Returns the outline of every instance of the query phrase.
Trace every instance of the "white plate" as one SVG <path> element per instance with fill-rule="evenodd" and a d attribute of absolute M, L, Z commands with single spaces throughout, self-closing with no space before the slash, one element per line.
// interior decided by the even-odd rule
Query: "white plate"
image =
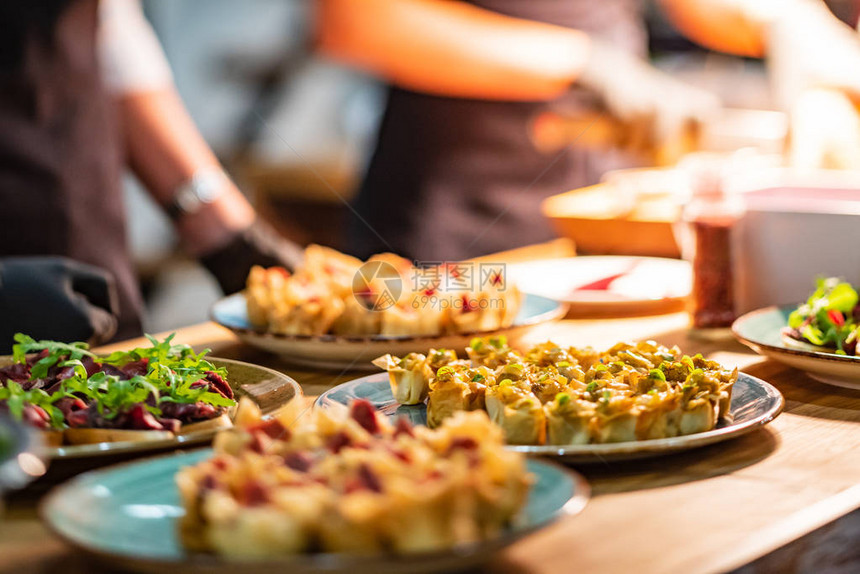
<path fill-rule="evenodd" d="M 508 280 L 515 282 L 521 291 L 569 303 L 571 312 L 623 312 L 637 309 L 641 312 L 675 303 L 680 305 L 691 292 L 691 268 L 689 262 L 664 258 L 616 256 L 584 256 L 513 264 L 507 267 Z M 605 288 L 583 289 L 581 288 L 615 276 Z"/>
<path fill-rule="evenodd" d="M 511 345 L 516 345 L 517 341 L 536 326 L 563 317 L 567 306 L 551 299 L 534 295 L 524 295 L 520 310 L 511 327 L 494 331 L 425 337 L 404 336 L 400 337 L 376 336 L 348 337 L 333 335 L 306 336 L 275 334 L 261 331 L 252 326 L 248 318 L 245 297 L 241 292 L 217 301 L 210 311 L 213 321 L 231 330 L 245 343 L 282 356 L 294 364 L 315 368 L 334 368 L 364 370 L 375 370 L 370 361 L 386 353 L 400 356 L 413 352 L 425 352 L 431 348 L 465 348 L 473 336 L 505 335 Z"/>

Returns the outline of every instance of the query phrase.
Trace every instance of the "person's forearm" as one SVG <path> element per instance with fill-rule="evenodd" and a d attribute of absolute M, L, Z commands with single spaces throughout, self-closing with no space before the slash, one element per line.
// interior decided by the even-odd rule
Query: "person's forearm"
<path fill-rule="evenodd" d="M 581 31 L 505 16 L 460 2 L 441 0 L 318 0 L 317 46 L 322 53 L 380 76 L 392 83 L 409 89 L 453 97 L 512 100 L 539 100 L 552 98 L 567 89 L 584 67 L 589 54 L 590 38 Z"/>
<path fill-rule="evenodd" d="M 767 40 L 767 27 L 772 20 L 804 4 L 822 4 L 821 0 L 659 0 L 660 4 L 670 21 L 688 38 L 710 49 L 743 56 L 761 57 L 765 55 Z"/>
<path fill-rule="evenodd" d="M 199 169 L 218 166 L 218 161 L 194 125 L 174 88 L 168 87 L 154 91 L 128 93 L 120 97 L 119 106 L 129 165 L 157 201 L 164 205 L 169 205 L 178 187 L 189 180 Z M 179 218 L 176 226 L 186 246 L 194 253 L 205 253 L 224 245 L 237 232 L 248 227 L 254 221 L 254 211 L 239 190 L 225 178 L 225 192 L 214 202 L 202 207 L 200 211 Z"/>

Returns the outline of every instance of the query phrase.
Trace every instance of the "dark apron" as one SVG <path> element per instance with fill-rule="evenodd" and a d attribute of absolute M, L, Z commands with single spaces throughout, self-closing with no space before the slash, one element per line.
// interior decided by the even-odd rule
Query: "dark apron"
<path fill-rule="evenodd" d="M 95 265 L 111 272 L 117 281 L 121 316 L 116 338 L 125 338 L 140 334 L 141 299 L 126 243 L 125 218 L 120 177 L 122 161 L 119 135 L 110 97 L 103 87 L 97 58 L 96 39 L 98 16 L 98 0 L 72 0 L 57 3 L 59 16 L 49 29 L 41 31 L 35 23 L 5 23 L 20 28 L 20 33 L 0 36 L 0 50 L 17 56 L 11 61 L 4 61 L 0 71 L 0 235 L 0 256 L 25 255 L 59 255 Z"/>
<path fill-rule="evenodd" d="M 539 152 L 531 142 L 529 129 L 533 120 L 540 112 L 551 110 L 574 114 L 595 108 L 595 97 L 575 88 L 553 102 L 499 102 L 439 97 L 391 87 L 374 154 L 354 205 L 363 222 L 357 217 L 351 222 L 348 250 L 362 257 L 392 248 L 407 257 L 424 261 L 457 260 L 548 240 L 555 236 L 540 211 L 540 203 L 546 197 L 595 182 L 605 170 L 623 166 L 626 160 L 618 154 L 596 153 L 571 147 L 561 152 Z M 579 29 L 633 51 L 644 53 L 646 41 L 639 0 L 476 0 L 472 3 L 504 14 Z"/>

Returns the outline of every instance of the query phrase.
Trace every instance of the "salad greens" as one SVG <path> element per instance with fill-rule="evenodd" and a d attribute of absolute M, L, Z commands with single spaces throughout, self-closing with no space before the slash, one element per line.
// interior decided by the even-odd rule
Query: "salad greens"
<path fill-rule="evenodd" d="M 139 405 L 154 416 L 160 416 L 167 403 L 194 405 L 201 404 L 216 408 L 235 406 L 231 391 L 224 381 L 227 373 L 206 359 L 207 349 L 197 354 L 190 346 L 173 343 L 174 333 L 162 341 L 146 335 L 152 346 L 117 352 L 101 357 L 90 351 L 86 343 L 64 343 L 53 341 L 37 341 L 26 335 L 19 333 L 14 336 L 13 359 L 16 364 L 30 366 L 26 380 L 13 380 L 13 376 L 0 370 L 0 405 L 4 404 L 15 418 L 22 419 L 28 406 L 45 412 L 50 428 L 65 428 L 69 414 L 56 406 L 59 400 L 67 398 L 86 408 L 92 407 L 97 411 L 99 420 L 112 421 Z"/>
<path fill-rule="evenodd" d="M 39 406 L 47 415 L 48 419 L 47 423 L 50 428 L 61 429 L 64 425 L 64 414 L 53 404 L 66 395 L 62 392 L 57 392 L 50 394 L 41 389 L 36 389 L 25 391 L 21 385 L 13 381 L 8 381 L 5 386 L 0 386 L 0 401 L 6 404 L 10 413 L 15 419 L 20 420 L 24 419 L 24 410 L 27 405 Z"/>
<path fill-rule="evenodd" d="M 786 334 L 791 337 L 818 346 L 833 348 L 837 354 L 856 354 L 857 339 L 860 334 L 860 325 L 857 320 L 860 315 L 860 295 L 854 286 L 835 277 L 817 279 L 816 289 L 805 303 L 801 305 L 790 314 Z"/>

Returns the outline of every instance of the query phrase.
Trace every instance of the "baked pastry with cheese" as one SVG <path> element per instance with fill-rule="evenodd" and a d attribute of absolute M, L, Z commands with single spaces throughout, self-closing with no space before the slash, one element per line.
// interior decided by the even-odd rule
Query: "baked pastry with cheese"
<path fill-rule="evenodd" d="M 508 347 L 504 338 L 475 338 L 465 350 L 470 361 L 459 360 L 453 350 L 433 350 L 431 356 L 443 366 L 420 370 L 420 378 L 427 388 L 428 424 L 437 426 L 458 411 L 484 408 L 511 444 L 543 444 L 568 445 L 646 440 L 703 432 L 715 428 L 719 420 L 729 414 L 732 387 L 738 376 L 737 369 L 729 370 L 701 355 L 685 356 L 677 347 L 668 348 L 651 341 L 617 344 L 602 353 L 589 348 L 564 348 L 550 342 L 537 345 L 523 354 Z M 400 371 L 383 357 L 375 363 L 393 375 Z"/>
<path fill-rule="evenodd" d="M 217 436 L 212 458 L 181 470 L 176 477 L 185 514 L 179 521 L 179 532 L 186 549 L 240 559 L 265 559 L 283 555 L 316 552 L 332 552 L 354 554 L 434 552 L 499 536 L 524 506 L 531 482 L 523 455 L 505 450 L 501 432 L 482 412 L 458 412 L 436 430 L 410 426 L 403 418 L 392 424 L 365 401 L 356 401 L 349 407 L 318 409 L 297 419 L 280 413 L 268 418 L 248 410 L 236 427 Z"/>

